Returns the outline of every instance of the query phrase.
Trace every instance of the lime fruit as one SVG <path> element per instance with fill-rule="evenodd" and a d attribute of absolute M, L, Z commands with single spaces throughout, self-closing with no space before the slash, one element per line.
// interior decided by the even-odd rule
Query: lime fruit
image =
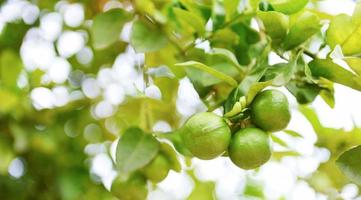
<path fill-rule="evenodd" d="M 196 114 L 189 118 L 181 130 L 182 139 L 186 147 L 191 153 L 194 156 L 200 159 L 207 160 L 213 159 L 219 156 L 224 153 L 228 146 L 231 138 L 231 133 L 230 129 L 226 123 L 223 118 L 213 113 L 207 112 Z"/>
<path fill-rule="evenodd" d="M 253 123 L 260 128 L 266 131 L 272 131 L 270 132 L 279 131 L 283 129 L 286 128 L 291 118 L 290 110 L 288 101 L 286 97 L 282 92 L 275 90 L 265 90 L 257 95 L 253 101 L 251 105 L 251 118 Z"/>
<path fill-rule="evenodd" d="M 160 153 L 146 166 L 145 166 L 143 170 L 143 174 L 150 180 L 153 182 L 157 183 L 165 179 L 167 176 L 170 169 L 170 164 L 168 160 L 164 155 Z"/>
<path fill-rule="evenodd" d="M 148 190 L 146 185 L 146 181 L 145 177 L 140 174 L 133 174 L 126 180 L 122 180 L 120 177 L 116 178 L 112 184 L 111 189 L 111 193 L 118 198 L 122 200 L 145 200 L 148 194 Z"/>
<path fill-rule="evenodd" d="M 253 169 L 258 167 L 264 164 L 270 159 L 271 155 L 271 150 L 269 138 L 268 134 L 260 129 L 256 128 L 246 128 L 240 130 L 234 134 L 230 143 L 228 151 L 230 158 L 234 164 L 243 169 Z"/>

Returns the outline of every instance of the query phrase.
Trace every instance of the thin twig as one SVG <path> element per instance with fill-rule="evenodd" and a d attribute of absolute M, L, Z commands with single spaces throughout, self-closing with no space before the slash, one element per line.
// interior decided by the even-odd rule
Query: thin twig
<path fill-rule="evenodd" d="M 290 60 L 283 55 L 283 54 L 276 52 L 277 55 L 281 58 L 286 61 L 288 61 Z"/>
<path fill-rule="evenodd" d="M 303 49 L 303 53 L 308 56 L 314 59 L 317 59 L 317 55 L 316 55 L 313 53 L 305 49 Z"/>

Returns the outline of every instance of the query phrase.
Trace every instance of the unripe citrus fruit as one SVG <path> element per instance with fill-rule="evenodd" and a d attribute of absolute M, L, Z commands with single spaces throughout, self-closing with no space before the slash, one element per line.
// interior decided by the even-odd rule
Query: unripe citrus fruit
<path fill-rule="evenodd" d="M 153 182 L 157 183 L 161 181 L 166 178 L 170 169 L 170 164 L 167 158 L 162 154 L 158 154 L 143 170 L 144 175 L 150 180 Z"/>
<path fill-rule="evenodd" d="M 121 180 L 119 177 L 114 180 L 111 187 L 111 193 L 115 196 L 121 200 L 142 200 L 146 199 L 148 192 L 146 185 L 146 181 L 145 177 L 140 174 L 134 174 L 127 180 Z"/>
<path fill-rule="evenodd" d="M 282 129 L 286 128 L 291 118 L 290 110 L 288 101 L 286 97 L 282 92 L 275 90 L 267 90 L 258 94 L 253 101 L 251 105 L 251 115 L 252 121 L 255 125 L 264 130 L 273 132 L 282 130 Z"/>
<path fill-rule="evenodd" d="M 258 167 L 264 164 L 270 159 L 271 155 L 271 150 L 269 138 L 268 134 L 260 129 L 256 128 L 246 128 L 240 130 L 233 135 L 228 151 L 230 158 L 234 164 L 243 169 L 253 169 Z"/>
<path fill-rule="evenodd" d="M 213 159 L 221 155 L 227 148 L 229 144 L 231 136 L 231 131 L 227 124 L 223 118 L 213 113 L 207 112 L 196 114 L 189 118 L 181 130 L 181 135 L 184 143 L 186 147 L 195 157 L 206 160 Z"/>

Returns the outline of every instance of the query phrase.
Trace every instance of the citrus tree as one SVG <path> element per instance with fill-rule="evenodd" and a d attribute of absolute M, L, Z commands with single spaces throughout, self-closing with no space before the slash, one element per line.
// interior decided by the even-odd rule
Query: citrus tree
<path fill-rule="evenodd" d="M 192 161 L 224 158 L 241 170 L 256 170 L 271 160 L 276 162 L 284 157 L 300 156 L 276 132 L 282 132 L 290 137 L 301 138 L 303 134 L 287 129 L 293 110 L 299 110 L 310 122 L 317 135 L 316 146 L 329 149 L 330 157 L 306 181 L 319 193 L 336 198 L 342 187 L 350 183 L 361 184 L 361 129 L 355 128 L 350 131 L 328 128 L 321 124 L 315 111 L 308 107 L 317 97 L 322 98 L 332 109 L 335 105 L 334 84 L 340 84 L 361 91 L 361 3 L 355 3 L 353 15 L 342 14 L 334 16 L 321 11 L 317 0 L 128 0 L 117 1 L 96 0 L 45 1 L 1 1 L 0 51 L 0 199 L 112 199 L 143 200 L 172 172 L 187 172 L 194 182 L 194 188 L 187 199 L 215 199 L 215 183 L 198 180 L 193 171 Z M 103 180 L 95 172 L 93 162 L 100 154 L 111 160 L 109 169 L 113 169 L 113 178 L 106 188 L 101 184 Z M 249 184 L 238 195 L 263 199 L 262 187 Z M 185 111 L 182 104 L 194 91 L 198 101 Z M 180 93 L 183 82 L 191 83 L 191 90 Z M 297 99 L 298 107 L 289 106 L 289 98 Z M 282 146 L 282 150 L 275 149 L 275 145 Z"/>

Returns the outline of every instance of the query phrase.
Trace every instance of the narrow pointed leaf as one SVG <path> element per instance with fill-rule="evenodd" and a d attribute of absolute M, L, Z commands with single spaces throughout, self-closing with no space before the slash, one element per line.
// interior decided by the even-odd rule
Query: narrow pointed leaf
<path fill-rule="evenodd" d="M 360 77 L 357 76 L 351 72 L 343 68 L 337 64 L 328 59 L 316 59 L 309 63 L 309 66 L 313 76 L 318 77 L 322 77 L 334 82 L 347 86 L 356 90 L 360 90 L 361 92 L 361 81 Z"/>

